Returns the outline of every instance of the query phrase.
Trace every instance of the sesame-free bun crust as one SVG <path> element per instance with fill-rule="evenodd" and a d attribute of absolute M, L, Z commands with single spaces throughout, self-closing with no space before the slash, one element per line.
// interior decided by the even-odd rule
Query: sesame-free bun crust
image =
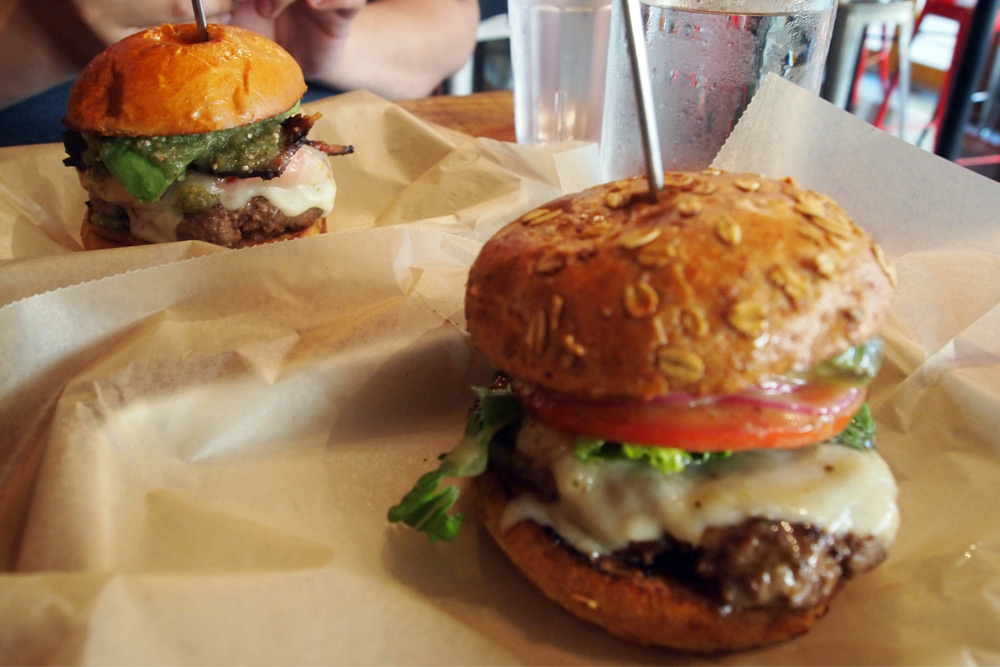
<path fill-rule="evenodd" d="M 141 245 L 147 245 L 148 242 L 133 236 L 127 232 L 100 227 L 85 219 L 81 228 L 81 242 L 85 250 L 93 250 L 117 248 Z"/>
<path fill-rule="evenodd" d="M 178 25 L 165 24 L 134 34 L 116 43 L 94 58 L 83 70 L 71 88 L 67 105 L 66 125 L 77 131 L 109 136 L 158 136 L 201 133 L 244 125 L 271 117 L 290 109 L 298 102 L 306 88 L 301 70 L 293 58 L 276 43 L 252 31 L 230 26 L 208 25 L 209 41 L 199 42 L 194 24 Z"/>
<path fill-rule="evenodd" d="M 657 203 L 650 202 L 646 178 L 617 181 L 558 199 L 521 216 L 488 240 L 470 271 L 465 304 L 468 329 L 476 346 L 497 366 L 520 380 L 566 394 L 587 397 L 651 398 L 678 391 L 699 395 L 733 394 L 777 375 L 800 372 L 874 336 L 888 312 L 895 277 L 879 246 L 832 200 L 786 179 L 711 170 L 697 173 L 668 173 Z"/>
<path fill-rule="evenodd" d="M 528 520 L 518 523 L 505 532 L 501 528 L 501 516 L 509 498 L 493 474 L 488 472 L 475 478 L 476 504 L 480 521 L 517 568 L 546 596 L 579 618 L 602 627 L 612 634 L 629 641 L 694 652 L 715 652 L 741 650 L 782 642 L 807 632 L 827 611 L 830 600 L 805 609 L 733 609 L 724 614 L 712 600 L 680 582 L 661 577 L 647 577 L 638 569 L 633 572 L 610 572 L 596 568 L 579 555 L 560 545 L 540 525 Z"/>
<path fill-rule="evenodd" d="M 92 223 L 89 219 L 85 218 L 81 228 L 81 242 L 84 250 L 94 250 L 118 248 L 141 245 L 150 245 L 147 241 L 140 239 L 124 231 L 108 229 Z M 325 217 L 320 217 L 311 225 L 295 233 L 290 233 L 268 239 L 260 243 L 268 243 L 306 237 L 326 233 L 327 229 Z M 261 245 L 259 243 L 247 245 Z"/>

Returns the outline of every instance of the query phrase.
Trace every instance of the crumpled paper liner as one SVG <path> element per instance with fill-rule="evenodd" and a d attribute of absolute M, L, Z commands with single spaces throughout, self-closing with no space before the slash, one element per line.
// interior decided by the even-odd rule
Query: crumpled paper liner
<path fill-rule="evenodd" d="M 96 252 L 75 251 L 83 197 L 55 146 L 0 150 L 0 342 L 5 350 L 0 386 L 0 662 L 63 664 L 496 664 L 665 663 L 890 664 L 995 663 L 1000 661 L 1000 526 L 995 500 L 1000 473 L 1000 338 L 1000 225 L 1000 186 L 890 138 L 778 79 L 761 90 L 716 164 L 789 176 L 835 196 L 895 257 L 901 282 L 886 335 L 888 359 L 870 398 L 880 425 L 880 450 L 898 477 L 903 524 L 896 547 L 881 568 L 846 585 L 827 616 L 809 635 L 770 649 L 707 659 L 626 644 L 575 620 L 539 597 L 471 519 L 453 544 L 429 544 L 422 536 L 386 523 L 385 512 L 462 432 L 472 384 L 485 381 L 491 370 L 462 332 L 465 275 L 485 237 L 526 209 L 594 182 L 594 146 L 528 147 L 470 138 L 427 125 L 371 94 L 351 94 L 320 103 L 319 139 L 356 145 L 355 156 L 332 159 L 340 191 L 329 235 L 233 252 L 192 243 Z M 467 493 L 458 503 L 470 515 Z"/>

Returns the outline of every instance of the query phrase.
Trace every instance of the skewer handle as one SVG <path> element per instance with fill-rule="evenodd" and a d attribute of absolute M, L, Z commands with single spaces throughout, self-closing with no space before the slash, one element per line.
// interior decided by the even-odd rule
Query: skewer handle
<path fill-rule="evenodd" d="M 207 28 L 207 23 L 202 0 L 192 0 L 192 5 L 196 24 L 200 41 L 206 42 L 209 41 L 209 36 Z"/>
<path fill-rule="evenodd" d="M 664 187 L 663 164 L 658 131 L 653 105 L 647 54 L 642 36 L 640 11 L 637 5 L 637 0 L 621 0 L 623 8 L 638 111 L 638 115 L 648 177 L 650 198 L 654 201 L 658 199 L 660 190 Z"/>

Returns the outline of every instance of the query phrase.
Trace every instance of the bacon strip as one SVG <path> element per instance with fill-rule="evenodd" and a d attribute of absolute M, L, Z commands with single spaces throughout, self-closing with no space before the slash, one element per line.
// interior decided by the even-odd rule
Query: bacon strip
<path fill-rule="evenodd" d="M 330 156 L 336 156 L 352 154 L 355 148 L 351 145 L 341 145 L 331 144 L 320 141 L 307 140 L 306 143 Z"/>
<path fill-rule="evenodd" d="M 334 145 L 319 141 L 312 141 L 305 138 L 321 115 L 319 112 L 311 115 L 297 114 L 286 119 L 282 124 L 282 136 L 281 149 L 273 161 L 263 169 L 235 174 L 230 174 L 243 177 L 255 176 L 268 180 L 279 176 L 283 171 L 292 157 L 302 145 L 310 145 L 314 147 L 328 155 L 345 155 L 353 153 L 353 146 Z"/>
<path fill-rule="evenodd" d="M 67 130 L 62 133 L 63 143 L 68 156 L 63 161 L 64 165 L 75 168 L 81 171 L 86 169 L 86 164 L 83 158 L 83 154 L 88 146 L 86 141 L 80 132 L 73 130 Z"/>

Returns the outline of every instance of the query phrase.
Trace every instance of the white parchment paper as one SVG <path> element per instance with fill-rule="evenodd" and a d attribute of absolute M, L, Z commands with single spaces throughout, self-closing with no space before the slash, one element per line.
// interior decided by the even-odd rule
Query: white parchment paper
<path fill-rule="evenodd" d="M 794 178 L 834 196 L 879 239 L 896 261 L 901 283 L 886 335 L 889 359 L 871 394 L 884 455 L 899 479 L 903 522 L 898 544 L 883 567 L 846 585 L 828 616 L 809 635 L 771 649 L 706 659 L 628 645 L 582 624 L 538 596 L 471 520 L 455 543 L 437 544 L 385 522 L 385 512 L 461 433 L 473 385 L 491 371 L 464 336 L 462 306 L 467 269 L 485 238 L 527 208 L 594 183 L 594 146 L 525 147 L 469 137 L 432 127 L 370 94 L 351 94 L 319 103 L 318 139 L 356 145 L 356 155 L 332 160 L 340 189 L 328 235 L 235 252 L 191 242 L 90 253 L 77 250 L 84 198 L 57 145 L 0 150 L 0 558 L 0 662 L 63 664 L 561 664 L 623 663 L 888 664 L 997 663 L 1000 659 L 1000 525 L 996 496 L 1000 475 L 1000 186 L 901 143 L 778 79 L 762 88 L 716 164 Z"/>

